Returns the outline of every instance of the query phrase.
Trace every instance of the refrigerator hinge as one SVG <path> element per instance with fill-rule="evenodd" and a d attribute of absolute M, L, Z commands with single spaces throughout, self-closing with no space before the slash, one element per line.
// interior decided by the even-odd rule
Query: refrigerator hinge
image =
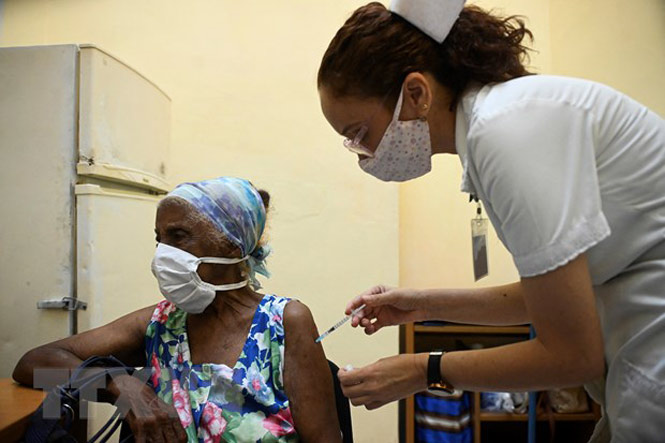
<path fill-rule="evenodd" d="M 75 298 L 66 296 L 61 299 L 57 299 L 43 300 L 37 302 L 37 309 L 60 309 L 70 311 L 75 311 L 80 309 L 85 310 L 87 309 L 87 303 L 79 300 Z"/>

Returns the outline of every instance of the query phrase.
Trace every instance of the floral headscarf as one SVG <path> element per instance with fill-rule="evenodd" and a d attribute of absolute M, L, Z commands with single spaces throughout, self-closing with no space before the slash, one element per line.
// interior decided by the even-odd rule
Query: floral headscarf
<path fill-rule="evenodd" d="M 256 273 L 269 277 L 270 275 L 265 265 L 265 259 L 270 253 L 270 247 L 258 245 L 265 227 L 266 217 L 266 210 L 260 195 L 250 182 L 244 179 L 229 177 L 221 177 L 193 183 L 184 183 L 179 185 L 167 195 L 182 198 L 191 204 L 202 214 L 212 221 L 215 227 L 229 240 L 240 249 L 243 257 L 248 256 L 250 285 L 256 290 L 262 286 L 256 278 Z"/>

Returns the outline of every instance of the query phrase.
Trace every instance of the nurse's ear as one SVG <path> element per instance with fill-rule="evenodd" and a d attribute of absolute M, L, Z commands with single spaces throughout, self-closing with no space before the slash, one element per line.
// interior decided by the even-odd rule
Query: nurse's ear
<path fill-rule="evenodd" d="M 399 119 L 403 121 L 419 119 L 425 119 L 431 107 L 432 99 L 432 89 L 426 76 L 419 72 L 413 72 L 408 74 L 402 86 L 403 90 L 403 95 L 402 106 Z"/>

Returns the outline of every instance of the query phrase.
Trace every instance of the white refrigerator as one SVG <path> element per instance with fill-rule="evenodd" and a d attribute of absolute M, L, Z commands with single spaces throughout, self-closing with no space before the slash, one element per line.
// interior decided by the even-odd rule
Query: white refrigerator
<path fill-rule="evenodd" d="M 13 367 L 23 353 L 32 347 L 104 324 L 124 314 L 157 302 L 161 297 L 150 270 L 150 263 L 154 250 L 154 218 L 157 201 L 170 187 L 166 180 L 169 171 L 170 99 L 160 88 L 119 59 L 92 45 L 64 45 L 0 48 L 0 302 L 0 377 L 10 377 Z"/>

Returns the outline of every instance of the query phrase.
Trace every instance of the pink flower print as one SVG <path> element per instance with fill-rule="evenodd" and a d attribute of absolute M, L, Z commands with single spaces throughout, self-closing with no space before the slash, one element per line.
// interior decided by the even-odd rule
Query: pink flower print
<path fill-rule="evenodd" d="M 170 302 L 166 300 L 162 300 L 157 306 L 151 317 L 151 322 L 159 322 L 157 323 L 165 324 L 167 320 L 170 313 L 176 309 L 175 305 Z"/>
<path fill-rule="evenodd" d="M 265 379 L 258 369 L 253 364 L 247 371 L 246 375 L 249 386 L 249 390 L 255 397 L 257 401 L 263 404 L 267 404 L 273 401 L 272 392 L 265 382 Z"/>
<path fill-rule="evenodd" d="M 180 420 L 184 428 L 187 428 L 192 422 L 192 416 L 189 395 L 187 390 L 182 389 L 180 383 L 176 378 L 171 380 L 172 389 L 173 405 L 177 412 Z"/>
<path fill-rule="evenodd" d="M 263 427 L 269 431 L 273 436 L 279 437 L 295 433 L 295 430 L 290 410 L 288 407 L 281 410 L 276 414 L 270 416 L 263 420 Z"/>
<path fill-rule="evenodd" d="M 156 388 L 157 387 L 159 386 L 159 383 L 161 375 L 161 369 L 159 361 L 155 353 L 152 354 L 151 363 L 152 371 L 151 378 L 152 386 Z"/>
<path fill-rule="evenodd" d="M 222 414 L 222 409 L 213 402 L 208 402 L 203 409 L 199 429 L 199 434 L 204 443 L 219 443 L 227 425 L 227 422 Z"/>
<path fill-rule="evenodd" d="M 271 318 L 271 322 L 275 329 L 275 332 L 280 335 L 284 334 L 283 322 L 281 321 L 283 320 L 282 316 L 277 313 L 274 313 Z"/>

